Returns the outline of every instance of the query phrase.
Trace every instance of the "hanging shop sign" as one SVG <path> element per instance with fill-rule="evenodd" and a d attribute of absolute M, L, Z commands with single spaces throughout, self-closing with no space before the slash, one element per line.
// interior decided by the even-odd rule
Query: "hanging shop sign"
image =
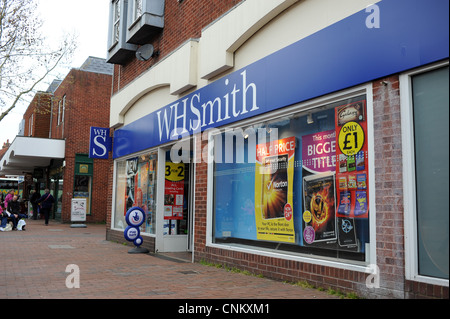
<path fill-rule="evenodd" d="M 263 240 L 277 241 L 295 243 L 295 237 L 293 211 L 293 202 L 294 158 L 296 145 L 295 141 L 295 137 L 291 137 L 263 144 L 258 144 L 256 151 L 255 184 L 255 218 L 257 234 L 257 238 Z"/>
<path fill-rule="evenodd" d="M 108 159 L 109 153 L 112 149 L 111 144 L 112 140 L 110 136 L 110 128 L 90 127 L 90 132 L 89 158 Z"/>

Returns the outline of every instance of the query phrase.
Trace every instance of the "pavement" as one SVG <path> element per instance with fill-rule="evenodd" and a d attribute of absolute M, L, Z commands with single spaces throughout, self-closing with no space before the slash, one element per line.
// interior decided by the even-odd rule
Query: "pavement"
<path fill-rule="evenodd" d="M 105 225 L 87 224 L 87 228 L 71 228 L 69 224 L 63 224 L 52 221 L 45 227 L 42 220 L 27 220 L 26 231 L 0 232 L 0 299 L 145 299 L 174 300 L 180 305 L 179 312 L 193 310 L 188 303 L 195 304 L 194 300 L 222 300 L 226 299 L 249 300 L 336 299 L 337 297 L 316 289 L 302 287 L 269 279 L 228 271 L 226 269 L 190 262 L 164 255 L 144 254 L 129 254 L 128 251 L 133 247 L 105 240 Z M 265 309 L 256 308 L 260 311 Z"/>

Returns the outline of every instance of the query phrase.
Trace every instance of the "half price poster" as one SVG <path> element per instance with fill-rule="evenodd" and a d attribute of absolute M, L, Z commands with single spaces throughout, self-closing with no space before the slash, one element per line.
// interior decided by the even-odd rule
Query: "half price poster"
<path fill-rule="evenodd" d="M 255 177 L 255 219 L 257 231 L 257 239 L 261 240 L 278 241 L 282 242 L 295 243 L 295 236 L 293 216 L 293 183 L 295 147 L 295 136 L 266 143 L 257 145 Z"/>

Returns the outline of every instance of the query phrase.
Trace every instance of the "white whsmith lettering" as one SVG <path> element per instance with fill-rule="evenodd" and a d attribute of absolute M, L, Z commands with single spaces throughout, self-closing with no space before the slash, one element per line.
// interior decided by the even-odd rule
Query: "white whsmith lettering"
<path fill-rule="evenodd" d="M 217 97 L 211 100 L 202 102 L 201 93 L 196 93 L 161 110 L 156 112 L 158 121 L 159 137 L 160 143 L 163 138 L 168 139 L 177 139 L 180 135 L 184 136 L 189 133 L 198 133 L 200 129 L 231 118 L 236 118 L 241 115 L 258 110 L 257 99 L 257 87 L 255 83 L 247 83 L 247 70 L 240 73 L 242 79 L 240 88 L 236 82 L 230 92 L 221 97 Z M 225 79 L 225 86 L 228 87 L 230 83 L 229 79 Z M 239 94 L 242 98 L 242 102 L 238 103 Z M 248 97 L 252 99 L 250 105 Z"/>

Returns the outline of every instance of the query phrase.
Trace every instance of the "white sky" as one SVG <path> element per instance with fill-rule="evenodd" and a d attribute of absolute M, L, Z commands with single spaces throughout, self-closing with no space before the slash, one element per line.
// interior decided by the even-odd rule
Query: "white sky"
<path fill-rule="evenodd" d="M 78 47 L 72 59 L 70 68 L 79 68 L 89 56 L 93 56 L 102 58 L 106 58 L 107 46 L 107 36 L 109 12 L 109 0 L 34 0 L 39 2 L 39 12 L 44 23 L 43 30 L 49 41 L 55 41 L 59 42 L 65 33 L 75 33 L 77 36 Z M 0 149 L 8 138 L 11 143 L 19 131 L 19 124 L 28 105 L 24 105 L 16 106 L 0 123 Z M 38 89 L 45 90 L 49 87 L 47 83 Z M 64 75 L 68 73 L 69 69 L 61 70 Z M 46 82 L 51 82 L 54 78 L 49 78 Z"/>

